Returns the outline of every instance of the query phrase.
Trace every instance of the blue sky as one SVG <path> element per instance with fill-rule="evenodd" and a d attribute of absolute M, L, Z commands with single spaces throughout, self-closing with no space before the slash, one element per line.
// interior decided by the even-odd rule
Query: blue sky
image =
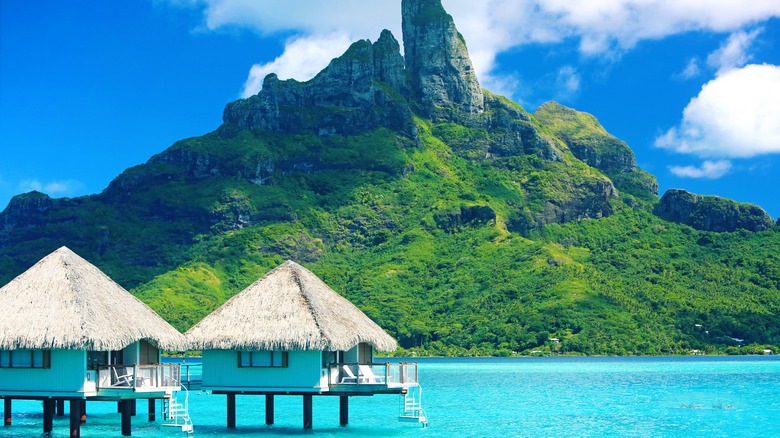
<path fill-rule="evenodd" d="M 0 210 L 14 195 L 35 189 L 59 198 L 99 193 L 126 168 L 142 163 L 180 139 L 201 135 L 218 128 L 225 103 L 256 93 L 267 72 L 303 80 L 310 78 L 356 39 L 376 39 L 383 28 L 389 28 L 400 41 L 400 1 L 328 0 L 209 0 L 73 1 L 3 0 L 0 10 Z M 717 195 L 760 205 L 776 219 L 780 214 L 780 40 L 780 2 L 774 0 L 489 0 L 443 0 L 467 42 L 483 87 L 514 99 L 530 111 L 550 99 L 596 116 L 607 130 L 632 146 L 641 167 L 657 176 L 661 189 L 682 188 L 696 193 Z"/>

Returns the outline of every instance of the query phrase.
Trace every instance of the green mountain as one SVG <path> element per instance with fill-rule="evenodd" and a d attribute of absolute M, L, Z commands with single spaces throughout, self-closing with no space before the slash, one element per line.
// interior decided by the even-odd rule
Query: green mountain
<path fill-rule="evenodd" d="M 658 199 L 656 178 L 640 169 L 629 146 L 609 134 L 593 116 L 550 102 L 530 114 L 517 104 L 480 88 L 465 42 L 439 0 L 403 0 L 402 5 L 405 59 L 392 33 L 384 31 L 376 42 L 359 40 L 311 81 L 280 80 L 269 74 L 259 94 L 226 105 L 223 125 L 207 135 L 180 141 L 142 165 L 125 170 L 99 195 L 57 200 L 36 192 L 16 196 L 0 215 L 0 284 L 6 283 L 60 245 L 69 246 L 150 305 L 179 329 L 183 331 L 286 258 L 300 262 L 352 301 L 399 340 L 401 346 L 425 354 L 507 354 L 550 350 L 572 354 L 683 354 L 695 349 L 711 352 L 754 352 L 780 345 L 780 232 L 760 207 L 674 190 Z"/>

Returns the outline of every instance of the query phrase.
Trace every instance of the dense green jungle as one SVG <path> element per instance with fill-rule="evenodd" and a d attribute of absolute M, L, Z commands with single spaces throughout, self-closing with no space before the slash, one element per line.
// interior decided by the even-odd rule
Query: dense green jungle
<path fill-rule="evenodd" d="M 399 341 L 398 355 L 525 355 L 534 354 L 613 355 L 729 354 L 761 354 L 767 349 L 780 354 L 780 229 L 772 220 L 751 231 L 738 225 L 727 231 L 713 231 L 711 217 L 758 208 L 715 197 L 705 198 L 706 209 L 687 211 L 687 221 L 661 219 L 655 177 L 638 169 L 629 146 L 612 136 L 592 116 L 550 102 L 530 114 L 516 104 L 481 89 L 485 104 L 477 116 L 461 116 L 438 104 L 426 106 L 412 85 L 369 77 L 366 87 L 375 97 L 378 122 L 370 126 L 339 124 L 350 132 L 322 134 L 315 129 L 284 130 L 285 116 L 305 127 L 322 127 L 339 117 L 350 117 L 356 109 L 335 105 L 278 105 L 281 123 L 265 129 L 228 120 L 213 133 L 179 141 L 144 164 L 125 170 L 101 194 L 58 200 L 36 192 L 18 195 L 0 215 L 0 286 L 64 244 L 95 265 L 183 332 L 287 258 L 302 264 L 361 309 Z M 283 97 L 348 71 L 401 57 L 394 39 L 384 33 L 378 43 L 359 42 L 307 84 L 266 78 L 264 89 Z M 409 22 L 422 27 L 427 20 L 452 20 L 441 8 Z M 232 109 L 250 121 L 252 100 L 242 100 Z M 461 35 L 453 44 L 466 47 Z"/>

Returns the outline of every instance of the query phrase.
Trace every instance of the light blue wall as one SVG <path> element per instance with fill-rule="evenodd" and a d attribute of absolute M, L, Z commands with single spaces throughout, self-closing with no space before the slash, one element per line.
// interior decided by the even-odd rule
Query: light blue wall
<path fill-rule="evenodd" d="M 344 352 L 344 362 L 347 363 L 357 363 L 359 362 L 358 357 L 358 347 L 357 345 L 352 348 Z"/>
<path fill-rule="evenodd" d="M 322 351 L 289 351 L 288 356 L 288 368 L 282 368 L 238 367 L 238 352 L 234 350 L 204 350 L 202 356 L 203 386 L 211 388 L 245 388 L 249 390 L 268 388 L 319 388 L 322 363 Z"/>
<path fill-rule="evenodd" d="M 5 391 L 54 392 L 76 392 L 81 391 L 84 385 L 86 370 L 86 350 L 51 350 L 51 365 L 50 369 L 32 368 L 0 368 L 0 392 Z"/>
<path fill-rule="evenodd" d="M 137 341 L 130 344 L 123 349 L 123 364 L 134 364 L 138 363 L 139 355 L 139 342 Z"/>

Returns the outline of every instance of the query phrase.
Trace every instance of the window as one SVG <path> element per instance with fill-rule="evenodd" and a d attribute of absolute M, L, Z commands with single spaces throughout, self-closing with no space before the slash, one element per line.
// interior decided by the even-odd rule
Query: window
<path fill-rule="evenodd" d="M 0 351 L 0 367 L 5 368 L 50 368 L 50 350 L 40 350 L 21 349 L 17 350 L 6 350 Z"/>
<path fill-rule="evenodd" d="M 87 351 L 87 370 L 98 370 L 99 366 L 108 364 L 108 351 Z"/>
<path fill-rule="evenodd" d="M 238 360 L 239 362 L 239 367 L 281 367 L 286 368 L 288 365 L 288 352 L 280 351 L 240 351 Z"/>

